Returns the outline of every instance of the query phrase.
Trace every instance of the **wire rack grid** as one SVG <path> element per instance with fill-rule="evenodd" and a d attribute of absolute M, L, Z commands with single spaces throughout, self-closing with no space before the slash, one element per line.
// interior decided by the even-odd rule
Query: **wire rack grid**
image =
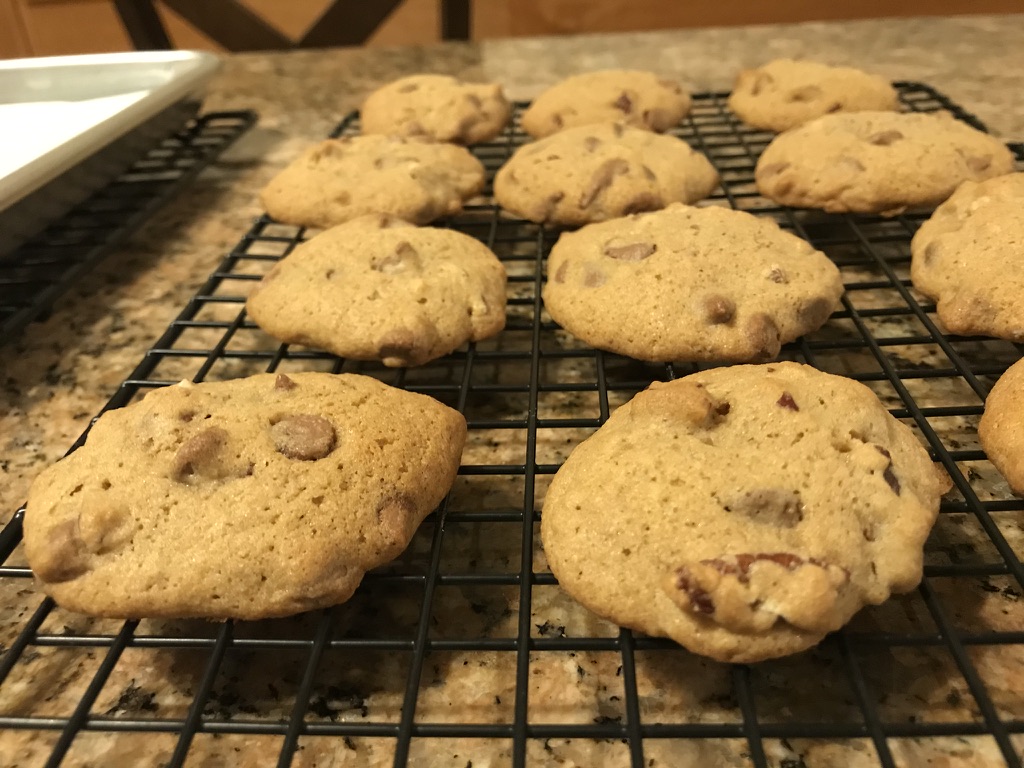
<path fill-rule="evenodd" d="M 253 111 L 213 112 L 193 119 L 149 150 L 122 175 L 77 206 L 66 215 L 0 261 L 0 343 L 13 337 L 23 327 L 49 310 L 57 299 L 87 271 L 144 222 L 163 203 L 192 180 L 195 176 L 255 123 L 257 115 Z"/>
<path fill-rule="evenodd" d="M 909 239 L 926 214 L 909 214 L 890 219 L 791 210 L 757 195 L 753 166 L 772 135 L 743 126 L 726 107 L 727 93 L 702 93 L 676 134 L 707 154 L 722 174 L 722 189 L 709 202 L 772 217 L 828 254 L 841 267 L 847 292 L 825 327 L 784 348 L 782 356 L 865 382 L 918 435 L 955 482 L 926 548 L 925 579 L 916 591 L 860 613 L 848 626 L 805 654 L 755 665 L 722 665 L 695 657 L 669 641 L 637 635 L 594 617 L 557 590 L 537 534 L 544 491 L 566 455 L 618 406 L 655 380 L 669 380 L 697 369 L 693 364 L 646 364 L 583 346 L 549 320 L 540 301 L 547 253 L 558 233 L 502 215 L 489 194 L 447 223 L 491 246 L 509 272 L 508 325 L 502 334 L 419 368 L 395 370 L 274 342 L 245 317 L 243 299 L 259 278 L 309 234 L 260 218 L 219 266 L 109 402 L 110 409 L 182 379 L 221 380 L 262 371 L 324 370 L 364 373 L 405 389 L 432 395 L 466 415 L 470 435 L 456 487 L 397 562 L 369 574 L 350 603 L 288 620 L 246 623 L 87 620 L 64 611 L 34 591 L 20 550 L 21 510 L 0 534 L 0 597 L 19 612 L 0 670 L 0 732 L 41 748 L 47 765 L 80 764 L 101 737 L 130 748 L 139 738 L 169 767 L 211 760 L 286 765 L 575 765 L 808 767 L 828 765 L 1022 765 L 1024 703 L 1012 671 L 1024 658 L 1022 501 L 1012 496 L 976 442 L 976 425 L 987 390 L 1022 351 L 1010 342 L 944 335 L 936 325 L 933 306 L 909 282 Z M 898 83 L 906 110 L 947 110 L 979 128 L 978 121 L 925 84 Z M 527 137 L 518 129 L 518 118 L 500 139 L 473 149 L 491 175 Z M 43 667 L 61 682 L 61 692 L 40 704 L 10 694 Z M 333 135 L 359 132 L 353 115 Z"/>

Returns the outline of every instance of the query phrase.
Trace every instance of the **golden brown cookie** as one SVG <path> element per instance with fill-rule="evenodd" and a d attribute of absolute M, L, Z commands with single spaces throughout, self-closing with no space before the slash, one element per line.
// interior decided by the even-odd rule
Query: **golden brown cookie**
<path fill-rule="evenodd" d="M 383 134 L 426 138 L 438 141 L 462 144 L 473 144 L 489 140 L 501 133 L 509 120 L 510 106 L 498 84 L 468 83 L 449 76 L 429 74 L 420 74 L 402 78 L 377 89 L 366 98 L 360 111 L 361 129 L 364 134 Z"/>
<path fill-rule="evenodd" d="M 391 560 L 404 550 L 422 519 L 440 502 L 454 481 L 466 435 L 465 418 L 431 398 L 392 388 L 372 378 L 349 374 L 299 373 L 258 375 L 233 381 L 172 386 L 150 392 L 142 401 L 104 414 L 95 424 L 84 446 L 42 473 L 31 486 L 23 527 L 27 558 L 43 589 L 65 608 L 93 615 L 123 618 L 157 617 L 268 618 L 334 605 L 350 598 L 366 571 Z"/>
<path fill-rule="evenodd" d="M 986 335 L 1016 341 L 1024 341 L 1024 190 L 1024 173 L 1015 173 L 979 182 L 965 182 L 921 226 L 911 241 L 911 275 L 915 288 L 937 301 L 938 317 L 950 332 L 962 335 Z"/>
<path fill-rule="evenodd" d="M 989 459 L 1006 479 L 1011 489 L 1017 494 L 1024 495 L 1024 359 L 1010 367 L 995 384 L 986 400 L 984 413 L 979 423 L 978 432 L 981 443 Z"/>
<path fill-rule="evenodd" d="M 542 138 L 568 128 L 610 122 L 618 122 L 634 127 L 663 133 L 678 124 L 691 108 L 691 98 L 677 82 L 659 77 L 652 72 L 629 70 L 604 70 L 579 74 L 565 79 L 540 95 L 522 115 L 521 122 L 523 130 L 536 138 Z"/>
<path fill-rule="evenodd" d="M 320 233 L 298 247 L 273 268 L 250 295 L 246 305 L 248 313 L 261 328 L 282 341 L 320 347 L 343 357 L 364 360 L 381 360 L 388 366 L 419 365 L 451 352 L 468 341 L 477 341 L 499 333 L 505 324 L 505 268 L 494 254 L 478 240 L 454 230 L 419 227 L 388 217 L 366 216 Z"/>
<path fill-rule="evenodd" d="M 706 157 L 678 138 L 615 124 L 601 124 L 568 129 L 520 148 L 499 171 L 494 182 L 495 197 L 501 206 L 516 215 L 534 222 L 571 226 L 618 217 L 631 213 L 660 209 L 673 202 L 694 202 L 710 195 L 718 183 L 718 174 Z"/>
<path fill-rule="evenodd" d="M 606 424 L 576 449 L 554 477 L 543 506 L 541 530 L 547 561 L 563 589 L 601 617 L 655 636 L 670 637 L 693 652 L 730 662 L 750 662 L 791 654 L 810 647 L 848 621 L 861 608 L 915 588 L 922 576 L 923 544 L 935 520 L 945 482 L 910 429 L 892 417 L 867 386 L 794 363 L 712 368 L 669 383 L 656 383 L 614 412 Z"/>
<path fill-rule="evenodd" d="M 910 208 L 936 205 L 947 198 L 962 181 L 987 179 L 1013 170 L 1013 155 L 1001 141 L 945 114 L 876 112 L 830 114 L 778 135 L 764 151 L 757 164 L 755 174 L 758 189 L 763 195 L 784 205 L 823 209 L 830 212 L 879 213 L 889 217 Z"/>
<path fill-rule="evenodd" d="M 899 108 L 898 93 L 886 79 L 850 67 L 830 66 L 819 62 L 778 59 L 755 69 L 741 71 L 729 100 L 729 107 L 746 123 L 755 127 L 780 132 L 826 114 L 861 111 L 893 111 Z"/>
<path fill-rule="evenodd" d="M 393 136 L 369 135 L 326 140 L 311 148 L 274 177 L 261 193 L 261 200 L 270 216 L 280 222 L 303 226 L 327 228 L 370 213 L 389 214 L 416 224 L 423 224 L 461 211 L 463 202 L 480 192 L 485 182 L 485 172 L 481 163 L 464 147 Z"/>
<path fill-rule="evenodd" d="M 575 232 L 563 234 L 550 253 L 543 297 L 547 311 L 561 326 L 594 347 L 649 361 L 762 361 L 774 359 L 782 345 L 822 326 L 836 307 L 844 289 L 839 271 L 830 259 L 802 239 L 782 230 L 773 220 L 717 206 L 699 208 L 675 204 L 663 210 L 590 225 Z"/>

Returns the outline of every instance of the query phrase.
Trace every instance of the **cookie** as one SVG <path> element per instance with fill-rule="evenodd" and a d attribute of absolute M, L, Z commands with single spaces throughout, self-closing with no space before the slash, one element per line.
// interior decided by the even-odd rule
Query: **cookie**
<path fill-rule="evenodd" d="M 652 635 L 672 638 L 693 652 L 728 662 L 752 662 L 794 653 L 810 647 L 848 621 L 862 606 L 880 604 L 892 594 L 912 590 L 922 577 L 923 544 L 937 516 L 940 497 L 947 484 L 909 428 L 892 417 L 867 386 L 795 363 L 708 369 L 669 383 L 656 383 L 616 411 L 596 433 L 576 448 L 554 477 L 543 504 L 541 531 L 546 558 L 561 587 L 599 616 Z"/>
<path fill-rule="evenodd" d="M 509 120 L 510 107 L 499 84 L 466 83 L 450 76 L 423 74 L 401 78 L 380 88 L 367 97 L 360 111 L 361 129 L 364 134 L 384 134 L 426 138 L 431 140 L 461 144 L 473 144 L 489 140 L 501 133 Z"/>
<path fill-rule="evenodd" d="M 1007 481 L 1014 493 L 1024 496 L 1024 359 L 1009 368 L 998 380 L 986 399 L 984 412 L 977 427 L 981 444 L 989 459 Z"/>
<path fill-rule="evenodd" d="M 520 217 L 534 222 L 573 226 L 643 211 L 657 210 L 673 202 L 694 202 L 710 195 L 718 183 L 718 174 L 706 157 L 678 138 L 615 124 L 604 124 L 572 128 L 521 147 L 499 171 L 494 182 L 495 198 L 501 206 Z"/>
<path fill-rule="evenodd" d="M 1001 141 L 945 114 L 865 111 L 824 116 L 778 135 L 763 152 L 754 171 L 760 193 L 784 205 L 823 209 L 829 212 L 879 213 L 885 216 L 896 215 L 911 207 L 934 206 L 947 198 L 962 181 L 987 179 L 1013 170 L 1013 156 Z"/>
<path fill-rule="evenodd" d="M 844 292 L 840 272 L 830 259 L 797 236 L 784 231 L 772 220 L 717 206 L 701 208 L 675 204 L 663 210 L 594 224 L 561 236 L 549 255 L 543 298 L 547 311 L 562 327 L 591 346 L 648 361 L 767 361 L 779 354 L 780 346 L 824 325 Z"/>
<path fill-rule="evenodd" d="M 477 341 L 497 334 L 505 326 L 506 276 L 504 266 L 486 246 L 469 236 L 453 230 L 419 227 L 386 216 L 366 216 L 324 231 L 301 245 L 272 268 L 247 299 L 247 312 L 260 327 L 279 340 L 322 348 L 349 359 L 380 360 L 387 366 L 416 366 L 451 352 L 468 341 Z"/>
<path fill-rule="evenodd" d="M 950 332 L 962 335 L 986 335 L 1020 342 L 1024 341 L 1024 247 L 1024 173 L 1015 173 L 979 182 L 965 182 L 920 226 L 911 243 L 911 275 L 914 287 L 937 302 L 938 317 Z"/>
<path fill-rule="evenodd" d="M 831 66 L 818 62 L 781 59 L 767 63 L 759 68 L 741 71 L 728 102 L 730 109 L 747 124 L 757 128 L 780 132 L 827 114 L 840 112 L 875 111 L 896 111 L 899 107 L 898 93 L 886 79 L 849 67 Z"/>
<path fill-rule="evenodd" d="M 568 128 L 610 122 L 616 122 L 651 131 L 664 132 L 677 125 L 690 110 L 691 98 L 678 83 L 645 71 L 621 70 L 606 70 L 579 74 L 565 79 L 540 95 L 521 116 L 522 129 L 538 139 Z"/>
<path fill-rule="evenodd" d="M 43 589 L 67 609 L 98 616 L 239 619 L 278 617 L 341 603 L 353 594 L 365 571 L 390 561 L 406 548 L 420 522 L 440 502 L 454 482 L 466 434 L 465 420 L 459 413 L 426 396 L 397 390 L 369 377 L 320 373 L 261 374 L 233 381 L 173 386 L 153 391 L 141 401 L 103 415 L 94 426 L 84 446 L 40 474 L 31 487 L 23 525 L 27 559 Z"/>
<path fill-rule="evenodd" d="M 425 224 L 441 217 L 458 213 L 464 202 L 482 190 L 486 172 L 481 164 L 467 149 L 444 143 L 435 143 L 393 136 L 369 135 L 326 140 L 308 150 L 271 180 L 261 193 L 261 201 L 270 216 L 280 222 L 308 227 L 327 228 L 370 213 L 389 214 L 417 224 Z"/>

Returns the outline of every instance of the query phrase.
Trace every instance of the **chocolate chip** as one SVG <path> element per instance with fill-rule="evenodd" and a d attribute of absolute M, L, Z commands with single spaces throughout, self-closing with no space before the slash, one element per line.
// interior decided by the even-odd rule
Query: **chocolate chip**
<path fill-rule="evenodd" d="M 386 365 L 399 366 L 412 364 L 413 358 L 418 356 L 414 354 L 419 346 L 417 338 L 410 330 L 404 327 L 397 327 L 385 333 L 378 343 L 378 354 L 380 358 Z"/>
<path fill-rule="evenodd" d="M 773 319 L 765 313 L 756 313 L 747 320 L 745 329 L 748 340 L 753 351 L 752 358 L 761 361 L 775 359 L 781 348 L 779 330 Z"/>
<path fill-rule="evenodd" d="M 624 126 L 620 123 L 614 123 L 612 126 L 613 133 L 615 134 L 616 138 L 621 138 L 624 133 Z"/>
<path fill-rule="evenodd" d="M 184 442 L 175 455 L 172 465 L 171 476 L 176 482 L 187 483 L 199 478 L 217 479 L 226 475 L 219 455 L 228 442 L 229 434 L 221 427 L 207 427 Z"/>
<path fill-rule="evenodd" d="M 768 279 L 775 283 L 782 284 L 788 283 L 788 277 L 779 265 L 772 265 L 768 272 Z"/>
<path fill-rule="evenodd" d="M 551 118 L 554 125 L 558 128 L 562 128 L 564 125 L 564 121 L 560 114 L 554 113 Z"/>
<path fill-rule="evenodd" d="M 294 390 L 298 385 L 289 377 L 283 373 L 279 373 L 276 377 L 274 387 L 275 390 Z"/>
<path fill-rule="evenodd" d="M 747 491 L 737 498 L 729 500 L 725 507 L 727 511 L 742 514 L 760 522 L 778 526 L 791 527 L 803 520 L 803 503 L 798 493 L 787 489 L 771 487 L 765 487 Z"/>
<path fill-rule="evenodd" d="M 595 151 L 598 146 L 602 143 L 600 139 L 596 137 L 592 136 L 586 136 L 583 141 L 585 149 L 589 152 Z"/>
<path fill-rule="evenodd" d="M 632 101 L 628 96 L 627 92 L 623 91 L 614 103 L 615 107 L 626 114 L 630 114 L 633 106 Z"/>
<path fill-rule="evenodd" d="M 642 165 L 641 169 L 646 179 L 653 182 L 657 180 L 656 175 L 652 169 L 646 165 Z"/>
<path fill-rule="evenodd" d="M 411 524 L 415 523 L 416 511 L 416 505 L 411 496 L 402 492 L 394 492 L 382 498 L 375 510 L 376 519 L 383 538 L 392 548 L 399 551 L 405 548 L 410 531 Z"/>
<path fill-rule="evenodd" d="M 790 167 L 790 162 L 780 162 L 778 163 L 773 163 L 757 166 L 757 173 L 763 176 L 771 176 L 780 173 Z"/>
<path fill-rule="evenodd" d="M 581 196 L 579 202 L 581 208 L 588 208 L 603 191 L 611 185 L 615 176 L 627 173 L 630 167 L 628 162 L 621 158 L 613 158 L 604 162 L 595 170 Z"/>
<path fill-rule="evenodd" d="M 905 137 L 899 130 L 886 130 L 870 136 L 868 140 L 871 144 L 881 146 L 888 146 L 897 141 Z"/>
<path fill-rule="evenodd" d="M 179 412 L 178 417 L 180 421 L 187 423 L 191 422 L 196 415 L 194 411 L 190 410 L 187 410 Z"/>
<path fill-rule="evenodd" d="M 336 434 L 333 425 L 323 417 L 311 414 L 293 414 L 281 417 L 272 424 L 270 431 L 277 451 L 290 459 L 309 461 L 321 459 L 333 451 L 336 444 Z"/>
<path fill-rule="evenodd" d="M 587 287 L 595 288 L 604 285 L 607 279 L 606 275 L 602 272 L 589 267 L 585 270 L 584 285 Z"/>
<path fill-rule="evenodd" d="M 966 162 L 971 171 L 978 173 L 986 171 L 991 165 L 992 157 L 989 155 L 981 157 L 966 157 Z"/>
<path fill-rule="evenodd" d="M 621 245 L 613 244 L 614 241 L 609 241 L 604 248 L 604 254 L 611 258 L 623 261 L 641 261 L 653 255 L 657 250 L 657 245 L 653 243 L 641 242 L 630 243 Z"/>
<path fill-rule="evenodd" d="M 714 409 L 716 413 L 721 416 L 724 416 L 729 414 L 731 410 L 731 404 L 726 401 L 722 401 L 716 405 Z"/>
<path fill-rule="evenodd" d="M 787 95 L 788 102 L 798 102 L 802 103 L 812 101 L 822 96 L 823 93 L 820 87 L 813 85 L 808 85 L 790 91 Z"/>
<path fill-rule="evenodd" d="M 793 411 L 800 411 L 799 407 L 789 392 L 783 392 L 776 404 Z"/>
<path fill-rule="evenodd" d="M 819 297 L 802 303 L 798 311 L 801 321 L 810 326 L 819 327 L 828 319 L 832 312 L 833 306 L 829 300 Z"/>
<path fill-rule="evenodd" d="M 708 323 L 715 325 L 728 323 L 735 317 L 736 309 L 735 303 L 731 300 L 723 296 L 715 294 L 705 297 L 703 304 L 705 318 Z"/>
<path fill-rule="evenodd" d="M 410 93 L 415 91 L 419 89 L 419 85 L 415 83 L 407 83 L 399 88 L 398 91 L 400 93 Z"/>
<path fill-rule="evenodd" d="M 563 261 L 558 268 L 555 273 L 554 278 L 555 282 L 560 283 L 564 283 L 568 269 L 569 263 L 568 261 Z"/>
<path fill-rule="evenodd" d="M 923 254 L 925 264 L 931 264 L 938 254 L 939 248 L 937 241 L 931 241 L 925 248 Z"/>

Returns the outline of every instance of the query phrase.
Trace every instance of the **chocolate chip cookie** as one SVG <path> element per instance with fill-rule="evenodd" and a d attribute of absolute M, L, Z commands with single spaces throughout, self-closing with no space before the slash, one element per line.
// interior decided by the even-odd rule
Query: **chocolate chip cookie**
<path fill-rule="evenodd" d="M 380 360 L 387 366 L 416 366 L 451 352 L 468 341 L 478 341 L 501 332 L 505 322 L 505 269 L 495 255 L 478 240 L 454 230 L 417 227 L 393 218 L 368 215 L 320 233 L 298 247 L 274 267 L 248 297 L 246 308 L 253 320 L 268 333 L 282 341 L 320 347 L 343 357 L 364 360 Z"/>
<path fill-rule="evenodd" d="M 911 275 L 915 288 L 937 301 L 937 314 L 947 330 L 959 335 L 986 335 L 1016 341 L 1024 341 L 1024 224 L 1024 173 L 1015 173 L 979 182 L 966 182 L 923 223 L 911 242 Z"/>
<path fill-rule="evenodd" d="M 555 476 L 543 504 L 541 532 L 548 562 L 563 589 L 600 616 L 651 635 L 672 638 L 693 652 L 729 662 L 752 662 L 794 653 L 810 647 L 848 621 L 862 606 L 880 604 L 892 594 L 912 590 L 922 577 L 923 544 L 937 516 L 940 497 L 947 484 L 909 428 L 892 417 L 867 386 L 794 363 L 712 368 L 669 383 L 656 383 L 614 412 L 608 422 L 576 448 Z"/>
<path fill-rule="evenodd" d="M 730 108 L 746 123 L 755 127 L 780 132 L 826 114 L 841 112 L 898 110 L 899 104 L 898 93 L 886 79 L 849 67 L 831 66 L 818 62 L 781 59 L 767 63 L 757 69 L 741 71 L 728 102 Z"/>
<path fill-rule="evenodd" d="M 500 85 L 469 83 L 444 75 L 421 74 L 402 78 L 380 88 L 368 96 L 361 107 L 361 129 L 364 134 L 384 134 L 426 138 L 438 141 L 471 144 L 487 141 L 500 134 L 509 120 L 510 107 Z"/>
<path fill-rule="evenodd" d="M 609 219 L 635 212 L 657 210 L 673 202 L 694 202 L 710 195 L 719 182 L 717 173 L 706 157 L 678 138 L 615 124 L 603 124 L 569 129 L 519 148 L 497 174 L 494 184 L 495 197 L 501 206 L 516 215 L 534 222 L 570 226 Z"/>
<path fill-rule="evenodd" d="M 978 427 L 980 441 L 989 459 L 1004 477 L 1015 494 L 1024 495 L 1024 359 L 1009 368 L 996 383 L 985 402 L 985 410 Z"/>
<path fill-rule="evenodd" d="M 464 201 L 476 195 L 484 186 L 485 172 L 481 163 L 464 147 L 394 136 L 370 135 L 326 140 L 311 148 L 272 179 L 262 192 L 261 200 L 270 216 L 280 222 L 303 226 L 325 228 L 371 213 L 389 214 L 421 225 L 460 211 Z"/>
<path fill-rule="evenodd" d="M 960 183 L 969 180 L 978 181 L 1013 171 L 1013 156 L 1002 142 L 946 114 L 863 111 L 823 116 L 777 136 L 765 150 L 756 165 L 755 178 L 761 194 L 784 205 L 823 209 L 830 212 L 880 213 L 884 216 L 896 215 L 909 208 L 937 205 L 948 197 Z"/>
<path fill-rule="evenodd" d="M 843 290 L 840 273 L 832 261 L 805 241 L 781 229 L 774 221 L 723 207 L 699 208 L 676 204 L 663 210 L 591 225 L 562 235 L 550 253 L 543 296 L 547 312 L 565 329 L 592 346 L 648 361 L 765 361 L 775 358 L 783 344 L 822 326 L 837 305 Z"/>
<path fill-rule="evenodd" d="M 256 619 L 288 615 L 344 602 L 353 594 L 365 571 L 392 560 L 405 549 L 422 519 L 439 503 L 454 482 L 467 429 L 462 415 L 428 397 L 395 389 L 362 375 L 264 374 L 227 382 L 176 385 L 151 392 L 140 402 L 104 414 L 95 424 L 84 446 L 42 473 L 31 487 L 23 526 L 27 558 L 43 589 L 65 608 L 93 615 L 122 618 L 187 617 Z"/>
<path fill-rule="evenodd" d="M 524 131 L 538 139 L 572 127 L 610 122 L 616 122 L 651 131 L 663 132 L 678 124 L 689 111 L 692 99 L 677 82 L 660 77 L 651 72 L 628 70 L 604 70 L 579 74 L 565 79 L 540 95 L 522 115 L 521 124 Z"/>

